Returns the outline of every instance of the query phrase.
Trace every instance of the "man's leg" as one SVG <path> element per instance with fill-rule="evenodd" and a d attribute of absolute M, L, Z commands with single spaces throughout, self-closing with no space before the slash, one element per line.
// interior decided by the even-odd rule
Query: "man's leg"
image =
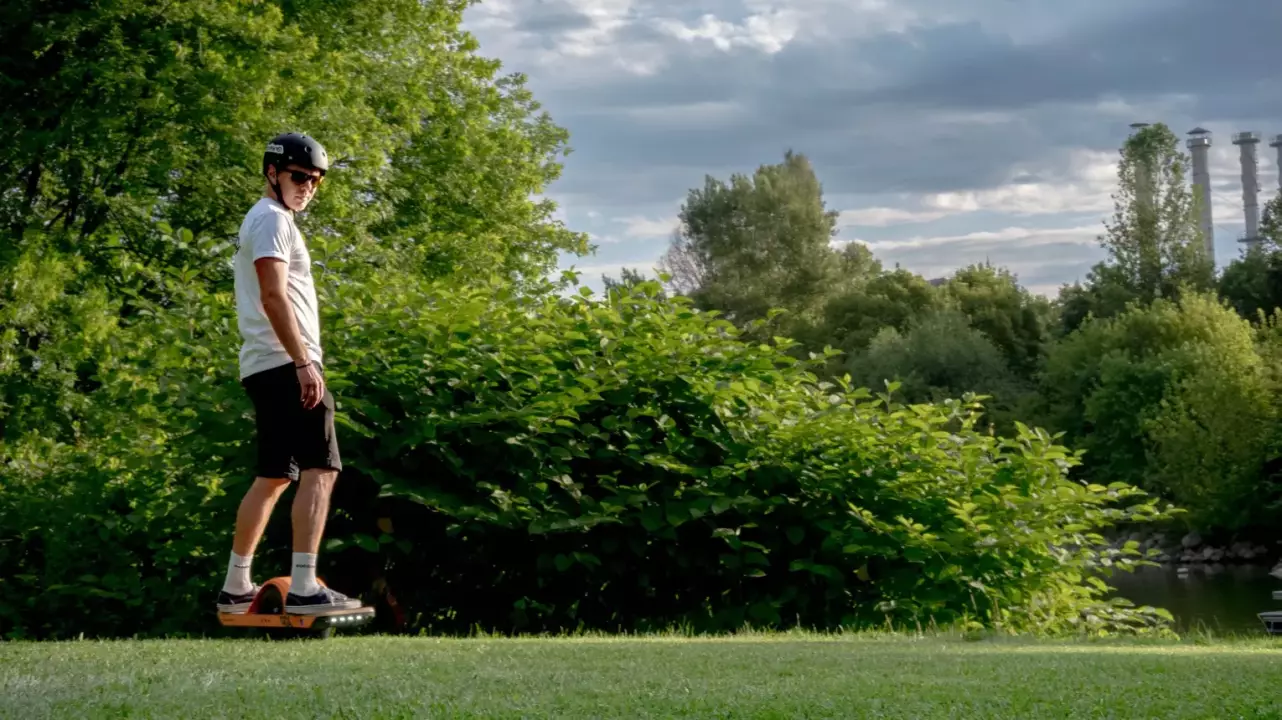
<path fill-rule="evenodd" d="M 301 470 L 299 487 L 292 510 L 294 552 L 290 591 L 286 599 L 286 612 L 321 612 L 334 609 L 359 607 L 359 600 L 352 600 L 329 588 L 322 588 L 316 580 L 316 566 L 329 508 L 331 495 L 342 465 L 334 427 L 335 400 L 328 390 L 319 405 L 309 411 L 304 411 L 297 425 L 298 464 Z"/>
<path fill-rule="evenodd" d="M 276 504 L 292 481 L 288 478 L 276 478 L 256 477 L 254 483 L 243 498 L 238 511 L 235 532 L 233 539 L 233 552 L 246 557 L 252 556 L 257 544 L 261 538 Z"/>
<path fill-rule="evenodd" d="M 242 499 L 237 516 L 231 556 L 223 589 L 224 595 L 219 598 L 220 609 L 226 612 L 236 612 L 247 609 L 248 599 L 256 588 L 252 580 L 251 569 L 254 551 L 265 529 L 275 505 L 291 481 L 287 478 L 275 478 L 257 477 Z"/>
<path fill-rule="evenodd" d="M 329 509 L 330 499 L 338 471 L 330 469 L 308 469 L 301 474 L 300 483 L 292 509 L 294 566 L 290 590 L 299 595 L 313 595 L 320 590 L 315 578 L 315 565 Z"/>
<path fill-rule="evenodd" d="M 265 529 L 275 505 L 289 484 L 298 474 L 291 452 L 288 418 L 288 406 L 281 401 L 282 393 L 289 393 L 288 387 L 282 385 L 282 378 L 289 378 L 279 369 L 257 373 L 241 381 L 253 404 L 255 413 L 255 438 L 257 453 L 254 483 L 243 497 L 238 510 L 226 580 L 217 602 L 218 609 L 223 612 L 246 612 L 257 588 L 251 580 L 251 568 L 254 551 Z M 283 368 L 292 373 L 292 368 Z"/>

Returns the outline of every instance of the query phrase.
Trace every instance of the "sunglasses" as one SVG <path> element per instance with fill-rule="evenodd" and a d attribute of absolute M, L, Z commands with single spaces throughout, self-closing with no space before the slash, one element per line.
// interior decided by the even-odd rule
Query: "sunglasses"
<path fill-rule="evenodd" d="M 322 182 L 324 175 L 314 176 L 308 173 L 301 171 L 287 171 L 286 173 L 293 183 L 300 185 L 308 183 L 318 186 Z"/>

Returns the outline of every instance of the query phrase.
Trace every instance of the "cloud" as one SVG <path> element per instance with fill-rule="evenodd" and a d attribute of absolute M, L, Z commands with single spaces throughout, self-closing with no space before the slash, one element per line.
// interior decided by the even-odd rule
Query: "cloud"
<path fill-rule="evenodd" d="M 1268 138 L 1282 130 L 1282 43 L 1274 42 L 1282 11 L 1276 0 L 1239 0 L 1230 14 L 1214 4 L 1189 0 L 972 0 L 488 0 L 467 11 L 467 24 L 482 41 L 482 54 L 500 57 L 508 70 L 526 72 L 535 95 L 569 133 L 574 151 L 550 193 L 561 202 L 570 225 L 606 239 L 594 264 L 642 266 L 662 255 L 680 200 L 709 175 L 724 179 L 782 159 L 785 149 L 805 152 L 815 165 L 831 208 L 839 209 L 843 240 L 857 237 L 903 264 L 942 274 L 947 263 L 980 260 L 1022 268 L 1021 277 L 1050 288 L 1073 279 L 1102 255 L 1093 240 L 1112 211 L 1118 149 L 1135 121 L 1166 122 L 1179 134 L 1199 124 L 1214 131 L 1211 161 L 1217 251 L 1221 264 L 1236 256 L 1243 220 L 1237 149 L 1229 142 L 1232 132 L 1252 128 Z M 1277 191 L 1275 153 L 1260 144 L 1261 206 Z"/>
<path fill-rule="evenodd" d="M 927 222 L 941 218 L 951 214 L 946 211 L 934 211 L 912 210 L 890 207 L 867 207 L 857 209 L 840 211 L 838 221 L 839 227 L 851 227 L 860 226 L 883 227 L 901 224 Z"/>
<path fill-rule="evenodd" d="M 1008 268 L 1031 292 L 1053 297 L 1061 285 L 1083 279 L 1091 266 L 1103 259 L 1105 254 L 1098 240 L 1103 230 L 1101 224 L 1054 228 L 1006 227 L 997 230 L 938 236 L 921 235 L 877 242 L 855 241 L 864 243 L 885 266 L 899 265 L 928 278 L 946 277 L 962 267 L 974 264 L 990 263 Z"/>
<path fill-rule="evenodd" d="M 623 231 L 624 235 L 630 238 L 668 238 L 679 225 L 679 221 L 676 217 L 655 219 L 639 216 L 631 216 L 616 219 L 626 226 Z"/>
<path fill-rule="evenodd" d="M 1058 164 L 1053 163 L 1034 169 L 1014 167 L 1006 183 L 994 187 L 914 195 L 911 207 L 869 207 L 850 209 L 841 212 L 839 224 L 844 227 L 870 226 L 877 227 L 929 222 L 952 216 L 981 212 L 996 213 L 1018 217 L 1087 213 L 1098 214 L 1111 210 L 1113 206 L 1111 195 L 1116 183 L 1116 158 L 1111 154 L 1089 151 L 1073 151 Z"/>

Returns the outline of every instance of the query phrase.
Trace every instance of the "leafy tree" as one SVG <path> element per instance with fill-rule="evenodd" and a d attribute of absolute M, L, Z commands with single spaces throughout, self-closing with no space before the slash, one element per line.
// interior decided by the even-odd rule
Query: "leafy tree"
<path fill-rule="evenodd" d="M 155 280 L 173 271 L 181 282 L 223 292 L 230 287 L 229 257 L 243 213 L 262 192 L 261 158 L 264 141 L 283 129 L 300 129 L 324 139 L 334 166 L 317 201 L 299 218 L 325 289 L 338 275 L 349 282 L 405 266 L 428 276 L 501 274 L 516 281 L 539 276 L 554 266 L 558 252 L 583 250 L 582 238 L 551 219 L 551 205 L 529 199 L 556 176 L 565 136 L 534 103 L 520 75 L 498 77 L 498 62 L 475 56 L 476 42 L 459 28 L 466 2 L 454 0 L 299 3 L 291 1 L 202 0 L 158 5 L 132 0 L 108 3 L 15 1 L 0 9 L 0 271 L 21 280 L 5 288 L 0 317 L 0 419 L 5 439 L 29 433 L 70 442 L 87 417 L 106 362 L 102 347 L 121 324 L 148 323 L 145 301 L 175 301 Z M 0 444 L 0 465 L 13 448 Z"/>
<path fill-rule="evenodd" d="M 1013 393 L 1016 380 L 1000 350 L 982 333 L 974 328 L 966 315 L 954 309 L 932 311 L 911 320 L 905 333 L 889 326 L 878 332 L 865 351 L 851 361 L 849 367 L 856 381 L 871 388 L 881 388 L 886 381 L 901 382 L 899 396 L 907 403 L 938 402 L 962 397 L 968 393 L 994 395 L 1004 399 Z"/>
<path fill-rule="evenodd" d="M 1106 222 L 1106 235 L 1100 240 L 1111 257 L 1094 267 L 1085 287 L 1073 286 L 1062 291 L 1064 333 L 1075 330 L 1088 315 L 1111 318 L 1132 303 L 1148 304 L 1158 298 L 1177 299 L 1184 290 L 1203 291 L 1213 287 L 1213 262 L 1204 245 L 1195 200 L 1186 182 L 1190 162 L 1179 146 L 1179 139 L 1165 124 L 1158 123 L 1138 130 L 1122 145 L 1118 167 L 1118 189 L 1114 196 L 1115 211 L 1111 223 Z"/>
<path fill-rule="evenodd" d="M 11 262 L 9 279 L 0 285 L 0 461 L 4 460 L 6 445 L 33 435 L 53 441 L 75 442 L 78 422 L 92 402 L 87 395 L 98 383 L 87 370 L 95 365 L 117 326 L 116 307 L 103 287 L 76 282 L 86 264 L 78 258 L 38 253 L 28 247 Z"/>
<path fill-rule="evenodd" d="M 837 212 L 825 209 L 821 187 L 806 156 L 788 151 L 780 164 L 760 166 L 752 175 L 733 174 L 728 183 L 708 176 L 703 188 L 691 190 L 679 214 L 681 225 L 663 262 L 664 270 L 673 276 L 677 288 L 694 299 L 699 308 L 720 310 L 741 328 L 768 317 L 772 310 L 787 310 L 791 316 L 785 323 L 812 323 L 841 274 L 842 260 L 829 244 L 836 231 Z"/>
<path fill-rule="evenodd" d="M 913 319 L 922 316 L 931 310 L 943 307 L 943 300 L 937 289 L 919 275 L 901 268 L 895 268 L 849 286 L 845 292 L 832 298 L 824 307 L 822 322 L 815 331 L 825 342 L 851 356 L 856 355 L 867 347 L 874 337 L 885 328 L 891 328 L 901 332 L 906 331 Z"/>
<path fill-rule="evenodd" d="M 837 282 L 832 290 L 834 294 L 865 285 L 869 281 L 885 272 L 882 264 L 865 244 L 858 242 L 851 242 L 845 244 L 840 252 L 840 262 Z"/>
<path fill-rule="evenodd" d="M 1260 322 L 1282 305 L 1282 192 L 1265 205 L 1260 233 L 1262 241 L 1245 249 L 1240 257 L 1226 267 L 1219 280 L 1219 295 L 1229 302 L 1241 316 L 1253 322 Z"/>
<path fill-rule="evenodd" d="M 968 318 L 969 326 L 983 334 L 1001 353 L 1007 366 L 1019 376 L 1031 380 L 1041 367 L 1050 337 L 1050 325 L 1053 315 L 1050 302 L 1023 289 L 1009 270 L 994 268 L 989 265 L 974 265 L 959 270 L 941 286 L 940 290 L 951 306 L 959 310 Z"/>
<path fill-rule="evenodd" d="M 539 112 L 520 75 L 497 78 L 498 62 L 476 57 L 474 40 L 459 29 L 465 0 L 326 2 L 203 0 L 157 5 L 136 0 L 100 4 L 15 1 L 0 13 L 0 225 L 14 241 L 3 243 L 1 263 L 11 264 L 25 246 L 36 243 L 82 255 L 95 273 L 108 274 L 113 253 L 124 252 L 149 265 L 188 266 L 208 282 L 227 282 L 222 261 L 196 266 L 189 235 L 172 244 L 166 227 L 183 228 L 193 235 L 231 241 L 246 208 L 261 191 L 261 152 L 266 139 L 287 128 L 310 132 L 328 147 L 336 170 L 302 223 L 318 260 L 329 265 L 348 255 L 386 265 L 389 253 L 400 252 L 429 274 L 501 271 L 514 277 L 537 276 L 554 266 L 558 252 L 587 250 L 583 235 L 567 231 L 551 218 L 552 206 L 529 199 L 557 176 L 566 134 Z"/>
<path fill-rule="evenodd" d="M 1051 426 L 1066 433 L 1069 445 L 1085 450 L 1085 475 L 1095 483 L 1124 482 L 1143 487 L 1190 509 L 1193 520 L 1206 526 L 1238 527 L 1262 521 L 1253 498 L 1263 466 L 1273 453 L 1276 422 L 1275 397 L 1248 323 L 1208 294 L 1188 294 L 1178 301 L 1160 300 L 1147 307 L 1136 306 L 1110 319 L 1090 321 L 1051 350 L 1040 393 L 1052 409 Z"/>
<path fill-rule="evenodd" d="M 641 271 L 623 267 L 619 279 L 604 275 L 601 277 L 606 295 L 613 295 L 614 291 L 626 288 L 631 289 L 636 288 L 645 283 L 650 282 Z M 660 297 L 666 297 L 666 292 L 661 287 L 658 291 Z"/>
<path fill-rule="evenodd" d="M 1267 202 L 1263 210 L 1259 233 L 1262 240 L 1275 246 L 1282 246 L 1282 190 Z"/>

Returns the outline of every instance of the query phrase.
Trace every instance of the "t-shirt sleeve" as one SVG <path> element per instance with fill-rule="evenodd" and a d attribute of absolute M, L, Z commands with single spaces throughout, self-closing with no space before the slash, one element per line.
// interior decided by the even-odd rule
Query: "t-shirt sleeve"
<path fill-rule="evenodd" d="M 290 252 L 292 248 L 292 236 L 287 219 L 276 213 L 265 213 L 252 225 L 249 238 L 252 261 L 267 257 L 275 258 L 288 262 Z"/>

